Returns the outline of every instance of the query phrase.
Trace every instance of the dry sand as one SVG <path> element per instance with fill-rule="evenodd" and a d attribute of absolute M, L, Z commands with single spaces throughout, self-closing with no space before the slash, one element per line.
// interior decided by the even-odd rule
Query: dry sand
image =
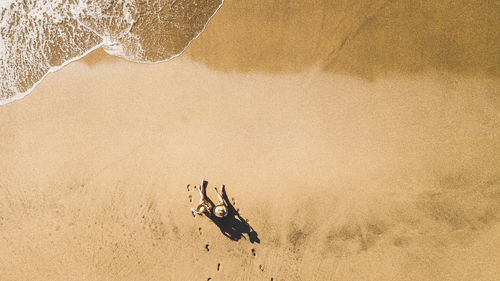
<path fill-rule="evenodd" d="M 185 55 L 166 64 L 143 65 L 116 59 L 98 51 L 50 76 L 28 97 L 0 108 L 0 238 L 0 280 L 500 280 L 500 165 L 500 80 L 498 76 L 498 57 L 481 60 L 484 55 L 480 46 L 457 40 L 455 46 L 467 46 L 476 50 L 473 62 L 451 67 L 439 60 L 421 60 L 418 69 L 406 69 L 407 63 L 395 64 L 393 54 L 404 57 L 420 43 L 386 50 L 386 63 L 349 64 L 348 56 L 356 63 L 361 56 L 355 37 L 350 37 L 333 60 L 319 55 L 308 62 L 268 58 L 266 50 L 281 42 L 249 46 L 255 60 L 249 59 L 245 69 L 239 61 L 247 55 L 234 39 L 234 53 L 223 52 L 228 46 L 213 43 L 242 1 L 229 1 Z M 191 216 L 189 195 L 198 200 L 197 194 L 187 191 L 186 184 L 198 184 L 203 176 L 211 187 L 225 184 L 229 195 L 258 236 L 259 244 L 245 236 L 238 241 L 229 240 L 209 219 Z M 289 33 L 287 20 L 273 26 L 272 34 Z M 259 20 L 260 11 L 256 8 L 242 17 L 242 21 Z M 309 49 L 291 49 L 291 56 L 307 58 Z M 491 39 L 484 52 L 495 53 L 500 42 Z M 248 26 L 249 36 L 261 33 L 258 25 Z M 275 8 L 287 16 L 295 7 Z M 386 3 L 373 2 L 383 13 Z M 367 33 L 359 39 L 374 44 Z M 211 57 L 211 51 L 225 57 Z"/>

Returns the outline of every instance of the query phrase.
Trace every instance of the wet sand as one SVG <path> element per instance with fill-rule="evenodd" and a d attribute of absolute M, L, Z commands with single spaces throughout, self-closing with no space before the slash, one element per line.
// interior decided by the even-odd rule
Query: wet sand
<path fill-rule="evenodd" d="M 165 64 L 144 65 L 113 58 L 100 51 L 49 76 L 29 97 L 0 108 L 0 172 L 0 277 L 9 280 L 499 280 L 500 212 L 499 101 L 500 80 L 481 63 L 464 67 L 469 71 L 454 71 L 432 63 L 416 71 L 403 71 L 396 67 L 369 76 L 328 68 L 320 62 L 286 68 L 278 58 L 273 69 L 250 64 L 251 69 L 242 69 L 228 60 L 220 67 L 194 55 L 204 44 L 209 51 L 211 32 L 218 32 L 217 25 L 227 19 L 221 14 L 185 55 Z M 256 232 L 258 241 L 244 235 L 237 242 L 227 238 L 210 220 L 190 215 L 198 196 L 185 186 L 197 184 L 205 177 L 210 187 L 224 185 L 240 214 Z M 346 56 L 356 48 L 346 46 L 338 57 Z M 213 189 L 208 194 L 215 200 Z"/>

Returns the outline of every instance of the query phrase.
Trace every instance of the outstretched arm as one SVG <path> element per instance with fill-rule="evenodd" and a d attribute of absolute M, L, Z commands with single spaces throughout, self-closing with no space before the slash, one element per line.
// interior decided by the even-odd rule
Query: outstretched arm
<path fill-rule="evenodd" d="M 218 199 L 221 205 L 222 204 L 227 206 L 226 202 L 224 198 L 223 193 L 225 188 L 224 184 L 223 186 L 222 184 L 220 192 L 215 186 L 214 188 L 216 191 Z"/>
<path fill-rule="evenodd" d="M 204 179 L 203 178 L 201 185 L 198 185 L 194 187 L 199 191 L 200 197 L 200 203 L 205 202 L 207 197 L 206 192 L 206 187 Z"/>

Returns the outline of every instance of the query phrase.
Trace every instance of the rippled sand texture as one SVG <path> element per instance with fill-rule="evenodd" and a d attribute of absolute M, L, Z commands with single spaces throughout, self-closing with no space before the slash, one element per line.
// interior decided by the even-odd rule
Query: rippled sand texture
<path fill-rule="evenodd" d="M 149 1 L 121 0 L 61 0 L 57 1 L 38 0 L 4 2 L 0 7 L 1 15 L 0 36 L 0 105 L 25 96 L 49 72 L 57 70 L 65 64 L 84 55 L 96 47 L 102 46 L 111 53 L 138 62 L 157 62 L 167 60 L 181 53 L 194 38 L 199 35 L 210 18 L 222 3 L 222 0 L 176 1 L 163 0 Z"/>

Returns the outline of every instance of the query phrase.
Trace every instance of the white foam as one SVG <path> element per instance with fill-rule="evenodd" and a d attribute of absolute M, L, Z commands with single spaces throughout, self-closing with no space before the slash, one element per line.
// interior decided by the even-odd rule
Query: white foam
<path fill-rule="evenodd" d="M 122 57 L 135 62 L 144 63 L 159 63 L 168 61 L 182 54 L 193 41 L 200 36 L 212 18 L 222 6 L 224 1 L 220 0 L 220 4 L 210 16 L 202 28 L 186 45 L 181 51 L 166 58 L 155 61 L 149 61 L 141 60 L 139 55 L 143 53 L 141 38 L 131 34 L 131 30 L 135 23 L 133 13 L 130 9 L 135 4 L 134 0 L 118 0 L 114 3 L 123 4 L 121 18 L 109 18 L 109 21 L 116 20 L 124 29 L 118 33 L 110 34 L 99 32 L 90 26 L 84 19 L 108 20 L 108 17 L 103 14 L 100 6 L 96 4 L 89 7 L 93 2 L 78 0 L 71 5 L 62 0 L 27 0 L 21 4 L 15 0 L 0 0 L 0 25 L 0 42 L 0 74 L 4 81 L 0 85 L 5 90 L 16 94 L 7 97 L 6 93 L 0 93 L 0 106 L 24 97 L 34 90 L 49 73 L 55 72 L 73 61 L 78 60 L 99 47 L 103 47 L 106 52 L 112 55 Z M 48 63 L 52 58 L 50 54 L 40 53 L 32 53 L 38 49 L 45 48 L 50 42 L 42 37 L 47 27 L 49 32 L 60 32 L 61 25 L 71 21 L 77 22 L 79 30 L 87 30 L 89 35 L 94 38 L 92 42 L 101 37 L 102 41 L 93 45 L 75 44 L 74 40 L 81 39 L 74 36 L 69 38 L 70 42 L 63 42 L 62 49 L 75 47 L 82 51 L 81 55 L 69 58 L 57 66 L 52 66 Z M 27 90 L 21 91 L 15 88 L 16 82 L 20 75 L 27 75 L 26 70 L 44 70 L 48 67 L 45 74 Z M 126 37 L 137 45 L 132 48 L 136 53 L 130 52 L 118 39 Z M 16 64 L 27 59 L 28 66 Z M 24 13 L 20 20 L 13 13 Z M 7 32 L 17 33 L 20 29 L 24 34 L 11 34 Z M 62 54 L 72 54 L 76 51 L 66 51 Z M 12 38 L 2 38 L 6 35 L 12 35 Z M 41 45 L 31 48 L 30 44 Z M 107 27 L 97 26 L 105 31 Z M 85 34 L 79 36 L 85 39 Z M 14 44 L 27 44 L 18 46 Z M 95 27 L 94 23 L 89 23 Z M 13 68 L 24 67 L 19 69 Z"/>
<path fill-rule="evenodd" d="M 90 33 L 77 26 L 71 26 L 72 19 L 68 14 L 68 5 L 64 1 L 27 0 L 22 3 L 18 1 L 2 2 L 0 31 L 0 53 L 1 89 L 9 94 L 1 93 L 0 100 L 0 105 L 20 98 L 30 92 L 48 73 L 56 71 L 82 54 L 87 52 L 98 43 L 94 37 L 90 44 L 82 40 L 87 38 Z M 30 87 L 28 90 L 21 90 L 17 88 L 20 83 Z M 60 62 L 56 61 L 58 65 L 53 65 L 55 58 L 67 60 Z M 34 82 L 31 77 L 42 77 Z M 54 48 L 54 39 L 59 45 Z M 73 34 L 68 33 L 68 29 L 73 30 Z"/>
<path fill-rule="evenodd" d="M 15 0 L 4 0 L 0 1 L 0 9 L 4 9 L 8 8 L 11 4 L 15 2 Z"/>
<path fill-rule="evenodd" d="M 166 59 L 152 62 L 151 61 L 147 61 L 139 60 L 133 57 L 129 56 L 126 55 L 122 47 L 121 51 L 112 48 L 108 50 L 109 45 L 105 45 L 104 50 L 108 53 L 112 55 L 118 56 L 137 63 L 154 64 L 167 62 L 183 54 L 190 44 L 202 34 L 208 25 L 211 20 L 217 13 L 224 3 L 224 0 L 221 0 L 221 4 L 217 7 L 213 14 L 209 17 L 207 21 L 199 33 L 189 41 L 183 49 L 178 53 Z"/>
<path fill-rule="evenodd" d="M 97 45 L 90 49 L 80 56 L 75 57 L 66 61 L 62 64 L 59 66 L 50 68 L 48 72 L 38 81 L 29 89 L 24 92 L 19 93 L 11 97 L 4 99 L 0 99 L 0 106 L 23 98 L 34 90 L 45 78 L 49 74 L 57 71 L 74 61 L 76 61 L 82 58 L 98 48 L 102 47 L 102 43 L 98 45 Z"/>

